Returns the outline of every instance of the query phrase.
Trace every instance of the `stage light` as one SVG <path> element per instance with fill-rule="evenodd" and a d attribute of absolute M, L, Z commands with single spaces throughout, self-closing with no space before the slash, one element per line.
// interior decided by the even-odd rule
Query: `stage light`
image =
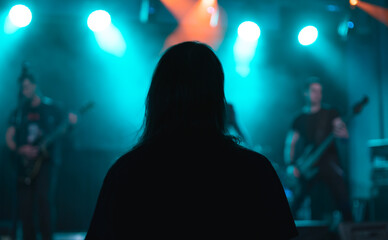
<path fill-rule="evenodd" d="M 337 12 L 341 9 L 336 5 L 330 4 L 327 6 L 327 10 L 331 12 Z"/>
<path fill-rule="evenodd" d="M 111 22 L 111 18 L 108 12 L 107 12 L 103 10 L 96 10 L 89 15 L 87 22 L 88 27 L 94 32 L 98 32 L 102 31 L 106 29 L 110 26 Z"/>
<path fill-rule="evenodd" d="M 217 49 L 224 37 L 225 29 L 222 25 L 222 21 L 224 16 L 222 8 L 218 7 L 217 0 L 201 0 L 197 1 L 189 0 L 159 0 L 164 6 L 174 17 L 177 20 L 178 24 L 177 28 L 166 38 L 163 48 L 163 50 L 175 44 L 185 41 L 190 41 L 194 40 L 203 42 L 213 47 L 213 49 Z"/>
<path fill-rule="evenodd" d="M 202 0 L 202 2 L 204 5 L 213 6 L 216 2 L 216 0 Z"/>
<path fill-rule="evenodd" d="M 94 32 L 95 37 L 98 44 L 100 48 L 106 52 L 107 52 L 118 57 L 123 57 L 126 51 L 127 46 L 124 38 L 122 34 L 119 29 L 112 24 L 110 24 L 107 28 L 102 31 Z"/>
<path fill-rule="evenodd" d="M 362 10 L 369 14 L 369 15 L 382 23 L 388 27 L 388 8 L 369 3 L 365 1 L 357 1 L 357 7 Z M 352 7 L 355 8 L 355 6 Z"/>
<path fill-rule="evenodd" d="M 207 12 L 210 14 L 213 14 L 215 12 L 215 8 L 211 6 L 207 8 Z"/>
<path fill-rule="evenodd" d="M 357 0 L 349 0 L 350 5 L 352 6 L 356 6 L 357 5 L 359 1 Z"/>
<path fill-rule="evenodd" d="M 347 25 L 349 29 L 353 29 L 355 25 L 354 24 L 352 21 L 348 21 L 347 24 Z"/>
<path fill-rule="evenodd" d="M 304 27 L 299 33 L 298 38 L 300 44 L 305 46 L 313 44 L 316 40 L 318 36 L 318 31 L 316 27 L 312 26 L 306 26 L 308 27 Z"/>
<path fill-rule="evenodd" d="M 256 23 L 250 21 L 246 21 L 242 23 L 241 23 L 238 28 L 238 36 L 241 38 L 246 41 L 256 41 L 259 39 L 261 32 L 260 28 L 259 27 Z"/>
<path fill-rule="evenodd" d="M 12 24 L 20 28 L 25 27 L 29 25 L 32 19 L 32 14 L 29 8 L 24 5 L 19 4 L 12 7 L 9 12 L 8 16 Z"/>
<path fill-rule="evenodd" d="M 250 74 L 251 70 L 251 63 L 255 56 L 259 38 L 261 32 L 259 26 L 255 23 L 251 21 L 245 21 L 239 25 L 238 30 L 237 29 L 238 35 L 236 41 L 233 47 L 234 57 L 236 65 L 236 72 L 242 77 L 246 77 Z"/>

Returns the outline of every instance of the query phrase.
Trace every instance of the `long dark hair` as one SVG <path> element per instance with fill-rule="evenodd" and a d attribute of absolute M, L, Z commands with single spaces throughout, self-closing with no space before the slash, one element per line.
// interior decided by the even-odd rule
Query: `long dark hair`
<path fill-rule="evenodd" d="M 145 118 L 143 125 L 143 133 L 140 139 L 139 144 L 143 143 L 153 139 L 159 136 L 165 136 L 170 134 L 201 133 L 212 133 L 227 137 L 225 134 L 225 106 L 226 104 L 224 92 L 224 72 L 220 61 L 213 51 L 208 45 L 198 42 L 189 41 L 181 43 L 170 47 L 163 55 L 159 61 L 153 75 L 151 83 L 146 100 Z"/>

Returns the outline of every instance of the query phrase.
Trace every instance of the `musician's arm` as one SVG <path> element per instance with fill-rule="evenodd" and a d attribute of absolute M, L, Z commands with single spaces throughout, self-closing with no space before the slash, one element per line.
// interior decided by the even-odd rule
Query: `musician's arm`
<path fill-rule="evenodd" d="M 294 130 L 291 130 L 288 134 L 286 138 L 284 154 L 284 160 L 287 167 L 286 170 L 288 174 L 298 177 L 300 176 L 300 173 L 298 169 L 292 165 L 294 163 L 295 159 L 294 160 L 295 154 L 296 145 L 300 137 L 300 133 Z"/>
<path fill-rule="evenodd" d="M 291 130 L 288 134 L 286 138 L 284 153 L 284 160 L 287 166 L 293 163 L 294 159 L 296 144 L 300 137 L 299 132 L 295 131 L 296 130 Z"/>
<path fill-rule="evenodd" d="M 17 146 L 15 141 L 14 138 L 16 131 L 15 127 L 13 126 L 11 126 L 7 129 L 6 134 L 6 143 L 8 148 L 12 151 L 16 151 Z"/>
<path fill-rule="evenodd" d="M 332 123 L 333 125 L 333 130 L 335 137 L 343 139 L 348 139 L 349 137 L 349 135 L 348 130 L 346 125 L 340 117 L 336 117 L 338 118 L 333 119 Z"/>
<path fill-rule="evenodd" d="M 38 147 L 33 146 L 28 144 L 24 145 L 18 147 L 14 139 L 16 131 L 16 128 L 13 126 L 11 126 L 7 129 L 6 134 L 6 144 L 8 148 L 12 151 L 17 151 L 17 153 L 24 156 L 28 158 L 35 158 L 38 154 L 39 150 Z"/>

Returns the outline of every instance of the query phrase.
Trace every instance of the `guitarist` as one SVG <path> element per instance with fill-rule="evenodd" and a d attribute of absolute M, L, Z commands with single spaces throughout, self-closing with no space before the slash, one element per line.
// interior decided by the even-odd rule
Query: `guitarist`
<path fill-rule="evenodd" d="M 352 217 L 348 192 L 344 178 L 344 172 L 340 165 L 338 150 L 333 142 L 319 158 L 313 167 L 319 171 L 311 179 L 305 180 L 298 168 L 293 165 L 300 156 L 305 156 L 301 153 L 307 148 L 311 149 L 310 146 L 314 146 L 313 150 L 323 142 L 332 132 L 336 138 L 346 139 L 349 137 L 347 127 L 336 110 L 329 108 L 321 103 L 322 97 L 322 87 L 319 78 L 311 77 L 305 86 L 304 93 L 306 100 L 306 105 L 298 116 L 294 120 L 292 124 L 292 128 L 287 137 L 285 145 L 285 160 L 288 167 L 286 171 L 298 180 L 298 185 L 294 191 L 294 198 L 290 205 L 294 215 L 300 207 L 307 195 L 319 180 L 328 186 L 342 215 L 344 221 L 351 221 Z"/>
<path fill-rule="evenodd" d="M 13 152 L 14 158 L 18 171 L 18 187 L 17 191 L 18 197 L 17 205 L 23 227 L 23 239 L 36 239 L 36 235 L 34 227 L 35 209 L 35 204 L 37 204 L 39 224 L 41 232 L 42 239 L 52 239 L 53 228 L 52 223 L 52 209 L 54 189 L 56 173 L 56 156 L 58 144 L 51 144 L 45 149 L 40 148 L 35 144 L 46 135 L 53 131 L 61 122 L 63 119 L 61 110 L 49 98 L 38 95 L 37 83 L 33 75 L 24 72 L 19 79 L 20 86 L 19 101 L 19 105 L 15 111 L 11 114 L 8 128 L 6 134 L 6 142 L 9 149 Z M 40 157 L 44 157 L 38 173 L 31 181 L 20 177 L 23 169 L 23 163 L 34 161 Z M 69 113 L 68 118 L 69 122 L 73 124 L 77 123 L 77 114 Z"/>

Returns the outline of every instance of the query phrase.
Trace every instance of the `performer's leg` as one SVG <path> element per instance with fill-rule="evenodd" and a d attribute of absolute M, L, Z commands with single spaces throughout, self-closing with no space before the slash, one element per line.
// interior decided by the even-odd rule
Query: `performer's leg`
<path fill-rule="evenodd" d="M 309 192 L 314 184 L 315 180 L 308 181 L 302 180 L 301 180 L 299 185 L 297 187 L 293 192 L 293 197 L 292 201 L 290 205 L 291 210 L 294 217 L 295 219 L 296 215 L 297 211 L 298 211 Z"/>
<path fill-rule="evenodd" d="M 40 228 L 42 236 L 42 240 L 51 240 L 53 236 L 52 207 L 53 209 L 53 191 L 52 186 L 53 182 L 52 175 L 53 173 L 51 164 L 43 164 L 36 181 L 37 181 L 37 195 L 39 214 Z"/>
<path fill-rule="evenodd" d="M 18 185 L 17 178 L 16 174 L 14 175 L 12 175 L 13 181 L 10 182 L 13 183 L 14 183 L 11 189 L 12 202 L 11 209 L 11 218 L 12 222 L 11 233 L 11 239 L 16 239 L 17 235 L 16 236 L 19 218 L 19 205 L 20 207 L 18 196 Z"/>
<path fill-rule="evenodd" d="M 328 166 L 324 168 L 324 180 L 328 185 L 333 195 L 337 205 L 343 216 L 343 220 L 346 221 L 352 221 L 353 219 L 351 209 L 349 193 L 344 179 L 343 177 L 343 173 L 340 168 L 336 165 L 328 165 Z"/>
<path fill-rule="evenodd" d="M 36 238 L 35 228 L 34 223 L 34 189 L 34 185 L 29 186 L 25 185 L 21 182 L 18 186 L 18 201 L 20 217 L 22 222 L 23 235 L 23 239 L 26 240 L 35 240 Z"/>

